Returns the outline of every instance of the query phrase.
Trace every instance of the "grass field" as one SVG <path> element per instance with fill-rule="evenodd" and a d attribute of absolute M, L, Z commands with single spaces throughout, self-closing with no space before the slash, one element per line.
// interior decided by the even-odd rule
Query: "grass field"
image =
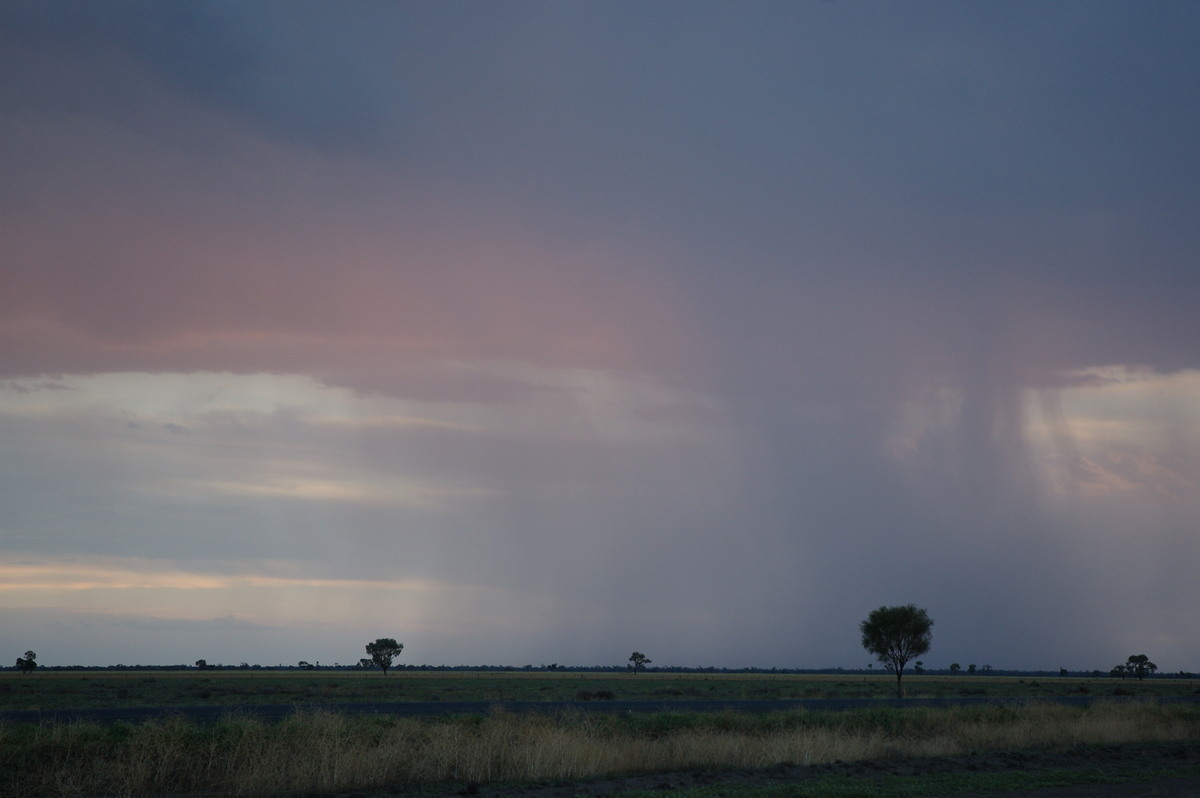
<path fill-rule="evenodd" d="M 0 709 L 67 709 L 132 706 L 283 704 L 319 705 L 327 703 L 461 701 L 572 701 L 599 695 L 623 700 L 889 698 L 895 695 L 895 681 L 890 675 L 728 674 L 684 674 L 642 673 L 637 675 L 583 672 L 461 672 L 395 671 L 384 677 L 379 671 L 187 671 L 47 671 L 24 675 L 14 672 L 0 673 Z M 1040 677 L 911 675 L 904 678 L 908 697 L 989 696 L 1051 697 L 1069 695 L 1162 697 L 1200 694 L 1200 680 L 1159 677 L 1146 680 L 1079 677 Z"/>
<path fill-rule="evenodd" d="M 318 795 L 385 790 L 406 792 L 435 785 L 576 780 L 619 774 L 668 772 L 684 769 L 762 769 L 784 762 L 808 766 L 832 762 L 960 755 L 968 752 L 1017 750 L 1034 747 L 1200 740 L 1200 712 L 1197 708 L 1136 703 L 1080 709 L 1045 704 L 1017 708 L 885 709 L 831 713 L 795 711 L 755 714 L 668 713 L 655 715 L 575 714 L 556 716 L 495 714 L 431 720 L 385 716 L 348 716 L 316 710 L 275 723 L 234 715 L 204 727 L 174 719 L 136 724 L 77 723 L 0 727 L 0 796 L 215 795 Z"/>
<path fill-rule="evenodd" d="M 334 795 L 348 792 L 429 790 L 439 785 L 560 780 L 694 768 L 727 769 L 946 756 L 1050 747 L 1200 741 L 1200 707 L 1143 702 L 1098 704 L 1090 708 L 1038 704 L 1016 707 L 982 706 L 945 709 L 880 707 L 845 712 L 781 711 L 757 714 L 707 713 L 513 715 L 509 713 L 424 719 L 380 715 L 350 716 L 321 710 L 322 701 L 446 701 L 569 700 L 580 692 L 610 691 L 618 698 L 891 697 L 893 681 L 887 677 L 716 674 L 456 673 L 399 672 L 388 676 L 327 673 L 104 673 L 48 672 L 0 677 L 0 706 L 10 708 L 159 705 L 177 706 L 200 703 L 306 703 L 312 709 L 275 723 L 235 714 L 204 726 L 173 718 L 143 723 L 0 724 L 0 797 L 34 795 Z M 1156 679 L 1140 683 L 1107 679 L 913 676 L 910 696 L 988 695 L 1015 696 L 1134 693 L 1147 697 L 1192 694 L 1196 685 L 1186 680 Z M 785 792 L 742 791 L 694 795 L 781 795 Z M 900 779 L 895 794 L 929 794 L 902 791 L 922 782 Z M 823 794 L 837 795 L 837 777 Z"/>

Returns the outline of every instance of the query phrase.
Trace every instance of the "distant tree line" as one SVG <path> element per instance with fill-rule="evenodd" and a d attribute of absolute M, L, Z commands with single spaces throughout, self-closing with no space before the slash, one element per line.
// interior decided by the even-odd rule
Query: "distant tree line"
<path fill-rule="evenodd" d="M 211 663 L 202 657 L 193 664 L 147 665 L 41 665 L 32 649 L 17 659 L 12 669 L 27 674 L 37 670 L 64 671 L 179 671 L 195 669 L 206 670 L 364 670 L 378 667 L 386 674 L 388 670 L 436 672 L 515 672 L 552 671 L 572 673 L 636 673 L 646 670 L 667 674 L 754 674 L 829 675 L 876 672 L 870 663 L 863 669 L 831 668 L 766 668 L 750 666 L 738 668 L 707 666 L 652 666 L 650 658 L 635 650 L 625 665 L 570 666 L 557 663 L 519 666 L 486 664 L 474 665 L 399 664 L 395 662 L 405 645 L 391 638 L 380 638 L 365 646 L 368 656 L 348 665 L 337 663 L 329 665 L 301 660 L 295 665 L 229 664 Z M 860 626 L 864 646 L 878 657 L 888 672 L 896 674 L 898 693 L 903 694 L 902 673 L 908 662 L 929 651 L 931 622 L 924 610 L 908 605 L 874 610 Z M 1157 674 L 1159 667 L 1144 654 L 1137 654 L 1107 671 L 1093 671 L 993 669 L 992 665 L 967 664 L 967 675 L 1055 676 L 1111 677 L 1144 679 Z M 960 674 L 964 669 L 956 661 L 943 670 L 926 668 L 923 661 L 915 660 L 915 673 Z M 1170 676 L 1187 679 L 1196 678 L 1194 673 L 1182 670 Z M 880 650 L 868 646 L 869 641 Z"/>

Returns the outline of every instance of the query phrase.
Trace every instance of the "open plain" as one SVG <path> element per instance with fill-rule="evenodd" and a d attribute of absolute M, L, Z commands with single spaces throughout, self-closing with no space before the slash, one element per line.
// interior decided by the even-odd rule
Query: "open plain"
<path fill-rule="evenodd" d="M 378 670 L 335 669 L 262 669 L 160 670 L 41 670 L 27 677 L 14 671 L 0 672 L 0 710 L 97 708 L 102 707 L 171 707 L 201 705 L 295 704 L 309 706 L 361 702 L 482 702 L 645 700 L 889 699 L 895 697 L 895 678 L 885 673 L 644 672 L 636 675 L 610 671 L 523 670 L 501 671 L 396 670 L 384 677 Z M 1200 696 L 1200 680 L 1160 676 L 1143 680 L 1088 676 L 994 675 L 908 675 L 903 679 L 908 698 L 1047 698 L 1077 696 L 1125 698 L 1162 698 Z"/>
<path fill-rule="evenodd" d="M 527 795 L 533 798 L 627 794 L 704 796 L 1015 794 L 1022 790 L 1101 789 L 1102 785 L 1181 783 L 1200 774 L 1200 714 L 1193 680 L 1158 677 L 1142 681 L 1084 677 L 914 675 L 907 679 L 909 704 L 891 707 L 895 681 L 885 674 L 521 672 L 355 671 L 263 671 L 58 671 L 0 676 L 0 708 L 9 712 L 149 707 L 165 710 L 153 720 L 104 723 L 92 721 L 0 722 L 0 794 L 117 795 Z M 336 707 L 419 704 L 444 706 L 444 712 L 412 718 L 397 712 L 349 713 Z M 280 720 L 263 720 L 243 708 L 266 704 L 299 707 Z M 187 720 L 183 709 L 198 704 L 229 708 L 207 723 Z M 797 700 L 864 704 L 843 710 L 783 708 Z M 518 704 L 553 706 L 552 712 L 511 712 L 503 707 Z M 729 701 L 753 701 L 754 713 L 718 709 Z M 629 701 L 655 704 L 651 713 L 617 710 Z M 970 701 L 964 706 L 923 706 L 929 699 Z M 1091 698 L 1090 705 L 1061 705 L 1056 699 Z M 693 711 L 699 701 L 711 701 L 718 711 Z"/>

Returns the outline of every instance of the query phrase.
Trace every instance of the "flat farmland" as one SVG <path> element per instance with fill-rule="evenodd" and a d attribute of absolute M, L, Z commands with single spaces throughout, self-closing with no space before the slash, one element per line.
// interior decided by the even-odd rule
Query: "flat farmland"
<path fill-rule="evenodd" d="M 768 674 L 547 672 L 313 671 L 251 671 L 50 671 L 0 674 L 0 710 L 57 710 L 144 707 L 230 707 L 204 722 L 189 721 L 182 710 L 143 721 L 102 723 L 80 719 L 0 723 L 0 798 L 34 795 L 331 796 L 359 793 L 382 796 L 533 795 L 550 798 L 592 795 L 669 798 L 825 796 L 1044 795 L 1033 787 L 1087 788 L 1087 795 L 1116 796 L 1144 787 L 1162 795 L 1194 795 L 1200 786 L 1200 709 L 1193 703 L 1161 703 L 1156 698 L 1195 697 L 1197 684 L 1183 679 L 1124 680 L 1065 677 L 913 675 L 905 680 L 910 698 L 978 698 L 1139 697 L 1145 700 L 1064 705 L 1055 702 L 981 703 L 943 708 L 880 701 L 842 712 L 786 708 L 787 700 L 893 698 L 896 684 L 887 674 Z M 600 709 L 608 700 L 666 704 L 652 713 L 578 711 L 575 704 L 549 713 L 508 711 L 494 704 L 580 701 Z M 393 710 L 361 714 L 338 708 L 358 702 L 392 704 L 410 702 L 445 703 L 445 715 L 412 717 Z M 689 701 L 757 701 L 770 705 L 775 698 L 783 708 L 771 712 L 687 711 Z M 287 704 L 301 708 L 272 721 L 257 717 L 241 707 Z M 483 702 L 493 707 L 475 714 L 458 712 L 456 705 Z"/>
<path fill-rule="evenodd" d="M 262 670 L 114 671 L 42 671 L 27 675 L 11 672 L 0 673 L 0 710 L 48 710 L 123 707 L 164 707 L 275 704 L 313 705 L 355 703 L 456 702 L 741 700 L 894 698 L 896 681 L 888 674 L 841 674 L 647 673 L 507 671 L 462 672 L 395 670 L 384 676 L 381 672 L 348 670 L 285 671 Z M 1200 681 L 1162 676 L 1145 680 L 1081 677 L 911 675 L 904 678 L 908 698 L 994 697 L 999 698 L 1046 698 L 1070 696 L 1157 698 L 1200 695 Z"/>

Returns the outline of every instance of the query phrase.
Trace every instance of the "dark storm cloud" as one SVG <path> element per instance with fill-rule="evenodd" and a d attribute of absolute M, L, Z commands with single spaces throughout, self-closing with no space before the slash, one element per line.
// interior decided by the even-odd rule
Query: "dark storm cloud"
<path fill-rule="evenodd" d="M 364 17 L 339 14 L 331 4 L 309 4 L 161 3 L 134 0 L 100 5 L 84 2 L 14 3 L 0 11 L 0 36 L 9 51 L 7 76 L 0 79 L 0 96 L 8 109 L 29 108 L 52 114 L 91 114 L 166 131 L 155 107 L 154 90 L 160 86 L 170 92 L 235 116 L 269 135 L 329 148 L 361 147 L 377 136 L 383 119 L 373 66 L 353 57 L 354 47 L 381 35 L 370 9 Z M 150 83 L 130 82 L 130 71 L 143 73 Z M 330 47 L 327 36 L 341 39 L 344 46 Z"/>
<path fill-rule="evenodd" d="M 1197 465 L 1187 395 L 1166 373 L 1200 367 L 1199 270 L 1200 10 L 1191 3 L 616 3 L 471 4 L 11 4 L 0 9 L 0 122 L 11 135 L 1 153 L 0 224 L 10 255 L 0 307 L 0 369 L 13 386 L 40 386 L 43 374 L 198 373 L 202 383 L 306 374 L 324 388 L 289 382 L 272 403 L 132 412 L 137 394 L 78 383 L 122 397 L 119 411 L 74 408 L 45 423 L 13 387 L 7 436 L 33 470 L 5 472 L 14 497 L 4 534 L 26 546 L 202 558 L 214 546 L 231 558 L 266 558 L 290 545 L 307 568 L 382 578 L 391 570 L 530 598 L 539 609 L 489 640 L 513 656 L 588 662 L 656 640 L 655 660 L 699 664 L 857 664 L 856 622 L 879 603 L 922 603 L 938 621 L 939 657 L 997 665 L 1107 667 L 1136 636 L 1146 580 L 1172 586 L 1162 617 L 1179 618 L 1195 593 L 1179 576 L 1196 560 L 1187 525 Z M 87 537 L 70 520 L 104 494 L 123 497 L 150 520 L 174 511 L 173 535 L 100 501 Z M 1197 638 L 1186 622 L 1161 639 L 1180 657 Z M 1152 413 L 1136 379 L 1176 395 Z M 1125 548 L 1125 526 L 1144 529 L 1143 550 Z M 1095 607 L 1131 606 L 1118 623 Z"/>

